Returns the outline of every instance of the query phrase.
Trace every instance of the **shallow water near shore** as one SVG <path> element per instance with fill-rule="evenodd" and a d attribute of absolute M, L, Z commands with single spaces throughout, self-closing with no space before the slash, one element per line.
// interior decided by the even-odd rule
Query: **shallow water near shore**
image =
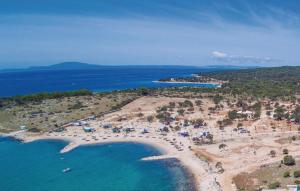
<path fill-rule="evenodd" d="M 83 146 L 64 154 L 58 153 L 67 143 L 62 141 L 46 140 L 29 143 L 22 143 L 6 138 L 0 138 L 0 186 L 1 190 L 10 191 L 74 191 L 93 191 L 97 190 L 102 191 L 136 191 L 140 190 L 151 191 L 185 191 L 194 190 L 193 180 L 187 170 L 184 169 L 177 160 L 149 161 L 140 161 L 141 158 L 160 154 L 158 150 L 148 145 L 133 143 L 118 143 L 97 145 Z M 61 172 L 67 168 L 73 169 L 66 173 Z"/>

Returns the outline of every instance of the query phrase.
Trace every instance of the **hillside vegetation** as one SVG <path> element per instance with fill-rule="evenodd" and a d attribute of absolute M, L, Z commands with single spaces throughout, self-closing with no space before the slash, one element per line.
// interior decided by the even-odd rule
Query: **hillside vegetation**
<path fill-rule="evenodd" d="M 124 92 L 122 93 L 115 92 L 111 93 L 93 93 L 87 90 L 81 90 L 77 91 L 33 94 L 32 95 L 18 96 L 7 98 L 0 98 L 0 133 L 4 133 L 19 130 L 21 126 L 26 126 L 30 132 L 41 132 L 61 130 L 61 126 L 69 122 L 85 118 L 92 115 L 97 116 L 110 111 L 116 110 L 137 98 L 137 94 Z"/>
<path fill-rule="evenodd" d="M 29 95 L 6 98 L 0 98 L 0 132 L 8 132 L 16 130 L 23 124 L 31 128 L 36 128 L 40 131 L 46 131 L 55 129 L 68 122 L 76 120 L 92 115 L 99 115 L 103 113 L 117 109 L 137 98 L 141 96 L 158 96 L 173 97 L 194 98 L 211 97 L 217 105 L 223 99 L 230 99 L 237 98 L 242 100 L 255 97 L 254 101 L 261 98 L 270 98 L 274 100 L 277 98 L 287 98 L 294 103 L 300 100 L 298 96 L 300 92 L 300 67 L 278 67 L 276 68 L 263 68 L 213 72 L 209 73 L 200 73 L 199 75 L 228 82 L 223 84 L 221 88 L 208 88 L 186 87 L 149 89 L 145 88 L 127 90 L 104 93 L 94 93 L 88 90 L 82 90 L 67 92 L 41 93 Z M 186 78 L 187 82 L 190 79 Z"/>
<path fill-rule="evenodd" d="M 290 66 L 288 67 L 259 68 L 253 69 L 249 69 L 229 71 L 221 71 L 209 73 L 199 73 L 199 75 L 208 77 L 224 81 L 228 81 L 230 82 L 223 85 L 222 92 L 237 95 L 245 94 L 246 95 L 251 95 L 259 97 L 267 97 L 272 98 L 284 96 L 293 96 L 300 93 L 300 67 L 297 66 L 293 67 Z"/>

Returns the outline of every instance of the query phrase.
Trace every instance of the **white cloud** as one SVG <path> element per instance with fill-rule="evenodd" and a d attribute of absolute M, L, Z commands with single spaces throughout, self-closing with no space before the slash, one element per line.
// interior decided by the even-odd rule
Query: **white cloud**
<path fill-rule="evenodd" d="M 7 67 L 8 63 L 19 64 L 41 65 L 41 63 L 51 64 L 71 60 L 100 64 L 133 64 L 137 65 L 142 64 L 200 65 L 221 64 L 239 65 L 248 64 L 270 66 L 283 64 L 272 58 L 277 57 L 286 61 L 284 65 L 291 64 L 296 65 L 300 63 L 298 52 L 300 43 L 299 32 L 280 29 L 272 31 L 243 26 L 228 25 L 224 23 L 221 29 L 214 27 L 206 27 L 189 22 L 178 21 L 168 22 L 164 20 L 148 19 L 125 19 L 86 17 L 56 16 L 42 15 L 24 15 L 20 16 L 6 16 L 0 18 L 0 67 Z M 229 52 L 237 53 L 235 56 Z M 243 54 L 252 56 L 239 56 Z M 211 50 L 215 51 L 210 55 Z"/>
<path fill-rule="evenodd" d="M 213 51 L 212 53 L 215 58 L 225 58 L 229 56 L 225 53 L 217 51 Z"/>
<path fill-rule="evenodd" d="M 269 57 L 259 57 L 251 56 L 237 55 L 233 55 L 229 54 L 219 51 L 213 51 L 212 53 L 213 59 L 214 59 L 219 62 L 224 62 L 232 64 L 275 64 L 282 63 L 283 61 L 278 59 L 274 59 Z"/>

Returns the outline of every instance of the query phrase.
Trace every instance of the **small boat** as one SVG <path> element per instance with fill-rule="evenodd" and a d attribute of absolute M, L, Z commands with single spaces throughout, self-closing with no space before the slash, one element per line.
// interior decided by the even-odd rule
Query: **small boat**
<path fill-rule="evenodd" d="M 62 172 L 65 173 L 69 172 L 73 169 L 69 168 L 65 168 L 67 169 L 63 169 Z"/>

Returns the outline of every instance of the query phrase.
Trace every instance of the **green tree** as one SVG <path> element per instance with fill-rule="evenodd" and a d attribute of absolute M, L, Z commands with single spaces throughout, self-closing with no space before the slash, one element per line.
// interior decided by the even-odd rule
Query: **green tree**
<path fill-rule="evenodd" d="M 283 177 L 285 178 L 290 177 L 290 173 L 291 172 L 287 171 L 283 173 Z"/>
<path fill-rule="evenodd" d="M 300 107 L 298 104 L 293 113 L 293 114 L 295 121 L 295 122 L 300 123 Z"/>
<path fill-rule="evenodd" d="M 288 154 L 288 149 L 284 148 L 286 149 L 283 149 L 283 154 L 286 155 Z"/>
<path fill-rule="evenodd" d="M 233 111 L 229 111 L 227 115 L 228 115 L 228 119 L 233 120 L 237 118 L 238 116 L 237 111 L 235 110 L 231 110 Z"/>
<path fill-rule="evenodd" d="M 287 165 L 288 166 L 296 165 L 295 164 L 295 160 L 291 155 L 288 155 L 284 156 L 283 160 L 283 164 Z"/>
<path fill-rule="evenodd" d="M 270 189 L 275 189 L 279 187 L 280 187 L 280 182 L 276 181 L 271 183 L 268 185 L 269 190 Z"/>
<path fill-rule="evenodd" d="M 277 120 L 282 120 L 285 116 L 285 112 L 284 114 L 285 110 L 283 107 L 277 107 L 274 111 L 274 116 L 273 117 Z"/>
<path fill-rule="evenodd" d="M 294 171 L 294 176 L 295 178 L 299 178 L 300 176 L 300 170 L 296 170 L 298 171 Z"/>
<path fill-rule="evenodd" d="M 218 104 L 224 99 L 223 96 L 222 96 L 218 94 L 213 97 L 213 102 L 216 104 Z"/>

